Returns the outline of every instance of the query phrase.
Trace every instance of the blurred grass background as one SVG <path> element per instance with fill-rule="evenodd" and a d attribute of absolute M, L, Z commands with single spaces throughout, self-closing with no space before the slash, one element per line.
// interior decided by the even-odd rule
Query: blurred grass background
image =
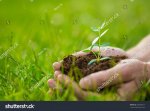
<path fill-rule="evenodd" d="M 0 55 L 9 52 L 4 57 L 0 59 L 0 100 L 67 100 L 76 100 L 70 93 L 69 91 L 66 91 L 63 97 L 62 97 L 57 94 L 54 96 L 49 96 L 48 91 L 48 87 L 47 82 L 48 78 L 54 77 L 53 76 L 52 62 L 56 61 L 61 60 L 64 56 L 88 47 L 93 39 L 96 37 L 96 34 L 92 32 L 90 28 L 93 26 L 99 26 L 104 20 L 108 21 L 117 13 L 119 16 L 110 23 L 107 27 L 109 31 L 103 39 L 103 42 L 109 42 L 113 46 L 119 47 L 125 50 L 133 46 L 141 40 L 145 36 L 150 33 L 150 20 L 149 22 L 150 17 L 149 10 L 150 1 L 148 0 L 81 0 L 0 0 Z M 89 100 L 111 100 L 112 96 L 108 93 L 106 99 L 104 96 L 101 98 L 92 98 Z M 18 46 L 14 47 L 15 44 L 18 44 Z M 10 51 L 9 49 L 13 47 Z M 70 96 L 68 99 L 68 95 Z"/>

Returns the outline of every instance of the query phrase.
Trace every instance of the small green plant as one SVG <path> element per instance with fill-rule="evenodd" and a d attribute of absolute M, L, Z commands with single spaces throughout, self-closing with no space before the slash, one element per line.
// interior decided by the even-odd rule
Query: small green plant
<path fill-rule="evenodd" d="M 91 46 L 88 48 L 82 51 L 85 52 L 91 52 L 95 55 L 96 59 L 92 59 L 88 64 L 89 65 L 93 64 L 95 62 L 99 62 L 103 60 L 107 60 L 112 58 L 108 57 L 105 57 L 101 58 L 101 53 L 100 48 L 106 46 L 110 45 L 106 43 L 107 44 L 102 44 L 101 46 L 101 38 L 106 34 L 109 29 L 107 29 L 103 31 L 102 31 L 104 27 L 106 22 L 104 21 L 100 27 L 93 27 L 91 28 L 93 31 L 98 33 L 98 37 L 95 38 L 92 42 Z M 98 46 L 99 50 L 96 52 L 95 52 L 92 50 L 94 46 Z"/>

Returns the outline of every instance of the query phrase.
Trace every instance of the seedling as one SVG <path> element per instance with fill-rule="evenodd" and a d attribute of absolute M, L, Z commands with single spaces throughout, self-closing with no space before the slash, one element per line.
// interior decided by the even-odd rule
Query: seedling
<path fill-rule="evenodd" d="M 98 37 L 95 38 L 92 42 L 91 46 L 88 48 L 82 51 L 85 52 L 91 52 L 95 55 L 96 59 L 92 59 L 88 64 L 89 65 L 93 64 L 93 63 L 102 61 L 103 60 L 107 60 L 112 58 L 108 57 L 105 57 L 101 58 L 101 53 L 100 48 L 109 45 L 107 44 L 102 44 L 101 46 L 101 38 L 106 34 L 109 29 L 107 29 L 103 31 L 101 30 L 103 29 L 105 25 L 105 20 L 100 27 L 93 27 L 91 28 L 93 31 L 98 33 Z M 95 52 L 92 50 L 94 46 L 98 46 L 98 49 L 100 49 L 96 52 Z"/>

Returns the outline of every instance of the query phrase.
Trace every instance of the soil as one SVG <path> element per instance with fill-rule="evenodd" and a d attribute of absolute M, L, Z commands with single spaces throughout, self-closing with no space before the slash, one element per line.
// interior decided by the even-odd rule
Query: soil
<path fill-rule="evenodd" d="M 99 62 L 95 62 L 92 64 L 88 65 L 88 64 L 91 60 L 96 58 L 94 54 L 92 53 L 90 53 L 84 56 L 80 56 L 78 57 L 71 55 L 68 56 L 63 59 L 62 65 L 61 69 L 64 74 L 69 75 L 69 76 L 74 78 L 74 80 L 78 82 L 81 78 L 86 76 L 92 73 L 100 71 L 109 69 L 115 66 L 119 61 L 128 58 L 125 56 L 121 56 L 113 57 L 109 57 L 112 59 L 103 60 Z"/>

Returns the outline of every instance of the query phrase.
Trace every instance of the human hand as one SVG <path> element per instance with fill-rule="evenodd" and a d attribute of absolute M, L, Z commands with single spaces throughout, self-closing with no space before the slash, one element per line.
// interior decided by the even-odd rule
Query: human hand
<path fill-rule="evenodd" d="M 150 70 L 146 67 L 148 67 L 147 63 L 134 59 L 125 59 L 127 60 L 123 60 L 118 64 L 114 67 L 110 69 L 103 71 L 97 72 L 89 75 L 85 77 L 80 80 L 79 84 L 82 89 L 94 90 L 98 90 L 99 91 L 103 88 L 111 86 L 119 86 L 117 90 L 118 96 L 119 94 L 120 99 L 125 100 L 131 100 L 134 95 L 138 90 L 141 86 L 143 81 L 147 81 L 149 79 L 148 70 Z"/>
<path fill-rule="evenodd" d="M 61 89 L 60 85 L 57 84 L 56 80 L 58 80 L 60 84 L 64 83 L 65 81 L 65 87 L 68 87 L 68 85 L 72 85 L 72 86 L 74 90 L 74 92 L 77 98 L 82 99 L 89 95 L 96 95 L 98 94 L 82 90 L 75 81 L 71 80 L 72 79 L 67 76 L 61 73 L 63 72 L 60 71 L 61 63 L 62 62 L 55 62 L 53 65 L 55 73 L 54 74 L 54 79 L 50 79 L 48 82 L 49 85 L 51 89 L 58 89 L 61 93 L 62 87 Z M 125 53 L 122 49 L 110 47 L 104 47 L 102 48 L 101 49 L 101 55 L 104 56 L 127 56 L 126 51 Z M 85 53 L 81 51 L 79 52 L 78 52 L 72 55 L 79 56 L 83 56 L 89 53 Z M 97 51 L 99 50 L 98 48 L 94 48 L 93 51 Z"/>

